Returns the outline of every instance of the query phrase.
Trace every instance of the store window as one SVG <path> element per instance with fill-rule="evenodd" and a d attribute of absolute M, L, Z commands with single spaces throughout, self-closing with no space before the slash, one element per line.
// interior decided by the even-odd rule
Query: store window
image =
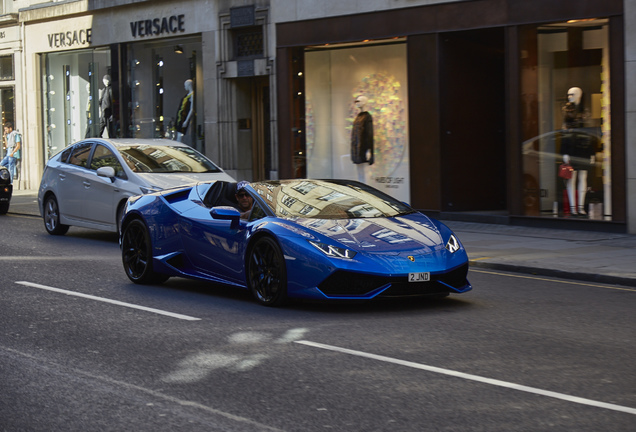
<path fill-rule="evenodd" d="M 522 72 L 521 80 L 523 140 L 522 147 L 523 169 L 523 206 L 525 215 L 596 220 L 611 220 L 611 146 L 609 68 L 608 21 L 604 19 L 577 20 L 523 29 L 521 50 Z"/>
<path fill-rule="evenodd" d="M 13 55 L 2 55 L 0 58 L 0 81 L 14 80 L 14 66 Z"/>
<path fill-rule="evenodd" d="M 43 113 L 45 153 L 48 158 L 65 147 L 85 138 L 92 137 L 115 137 L 120 135 L 112 86 L 110 58 L 110 50 L 86 50 L 58 53 L 44 54 L 42 60 Z"/>
<path fill-rule="evenodd" d="M 130 45 L 128 54 L 130 74 L 129 86 L 131 93 L 131 136 L 141 138 L 165 138 L 174 139 L 188 144 L 202 151 L 204 147 L 203 127 L 199 119 L 203 112 L 201 52 L 201 42 L 199 38 L 165 40 L 158 42 L 143 42 Z"/>
<path fill-rule="evenodd" d="M 382 43 L 376 42 L 354 46 L 316 47 L 306 50 L 304 60 L 305 96 L 305 151 L 307 178 L 341 178 L 357 180 L 375 187 L 403 201 L 410 200 L 408 146 L 407 55 L 404 40 L 400 39 Z"/>

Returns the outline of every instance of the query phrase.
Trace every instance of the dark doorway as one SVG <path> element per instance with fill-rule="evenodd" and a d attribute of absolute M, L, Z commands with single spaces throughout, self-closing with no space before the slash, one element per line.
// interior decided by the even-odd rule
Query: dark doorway
<path fill-rule="evenodd" d="M 253 81 L 252 94 L 252 106 L 253 130 L 252 141 L 253 181 L 270 179 L 270 172 L 272 168 L 271 159 L 270 117 L 270 103 L 269 84 L 268 77 L 263 77 Z"/>
<path fill-rule="evenodd" d="M 440 98 L 442 165 L 442 210 L 447 211 L 490 211 L 507 209 L 506 196 L 507 175 L 506 170 L 505 125 L 505 46 L 503 29 L 486 29 L 461 32 L 446 33 L 440 36 Z"/>

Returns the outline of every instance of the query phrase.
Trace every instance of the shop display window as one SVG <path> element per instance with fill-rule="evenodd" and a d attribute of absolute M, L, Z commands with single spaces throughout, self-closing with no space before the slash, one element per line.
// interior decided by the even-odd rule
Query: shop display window
<path fill-rule="evenodd" d="M 44 54 L 42 60 L 42 95 L 45 153 L 47 158 L 65 147 L 85 138 L 99 136 L 112 137 L 117 135 L 117 120 L 114 116 L 113 109 L 112 91 L 109 87 L 110 81 L 110 50 L 84 50 L 60 53 Z M 107 107 L 106 97 L 110 97 L 110 109 L 100 109 L 100 101 Z"/>
<path fill-rule="evenodd" d="M 521 34 L 521 87 L 523 190 L 524 215 L 597 220 L 612 220 L 611 185 L 611 117 L 608 21 L 604 19 L 570 21 L 523 28 Z"/>
<path fill-rule="evenodd" d="M 0 57 L 0 81 L 14 80 L 14 66 L 13 55 L 4 55 Z"/>
<path fill-rule="evenodd" d="M 201 115 L 203 111 L 203 98 L 196 95 L 202 95 L 201 40 L 196 38 L 164 40 L 160 42 L 143 42 L 130 45 L 128 53 L 129 65 L 129 86 L 131 102 L 130 136 L 140 138 L 167 138 L 181 141 L 201 150 L 203 146 L 203 134 L 197 114 Z"/>
<path fill-rule="evenodd" d="M 341 178 L 357 180 L 377 188 L 403 201 L 410 200 L 408 145 L 407 55 L 404 40 L 381 43 L 377 42 L 351 46 L 308 47 L 304 55 L 305 103 L 305 151 L 307 178 Z"/>

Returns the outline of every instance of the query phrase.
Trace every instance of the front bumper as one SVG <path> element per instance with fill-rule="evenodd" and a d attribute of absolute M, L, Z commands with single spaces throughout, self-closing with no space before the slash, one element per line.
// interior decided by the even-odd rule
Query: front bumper
<path fill-rule="evenodd" d="M 431 273 L 431 281 L 414 283 L 408 282 L 408 275 L 398 276 L 382 276 L 344 271 L 340 270 L 335 272 L 322 282 L 317 288 L 326 298 L 355 298 L 366 299 L 378 297 L 434 296 L 453 292 L 462 293 L 473 289 L 467 279 L 468 262 L 458 267 L 445 272 Z"/>

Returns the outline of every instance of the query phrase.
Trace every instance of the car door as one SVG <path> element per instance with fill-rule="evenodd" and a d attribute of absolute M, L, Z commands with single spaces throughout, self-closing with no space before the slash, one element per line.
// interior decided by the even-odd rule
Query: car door
<path fill-rule="evenodd" d="M 222 279 L 238 283 L 242 285 L 245 281 L 243 269 L 243 261 L 244 249 L 248 232 L 246 221 L 241 221 L 238 226 L 232 228 L 230 220 L 214 220 L 210 214 L 210 209 L 201 205 L 182 214 L 180 225 L 184 249 L 191 263 L 200 271 L 207 274 L 216 276 Z"/>
<path fill-rule="evenodd" d="M 85 194 L 85 199 L 87 203 L 86 218 L 90 222 L 114 226 L 116 219 L 117 206 L 123 195 L 122 183 L 127 181 L 125 173 L 120 163 L 114 153 L 104 145 L 100 144 L 96 144 L 90 162 L 90 176 L 84 180 Z M 112 167 L 116 173 L 114 178 L 103 177 L 97 176 L 97 169 L 103 167 Z"/>
<path fill-rule="evenodd" d="M 57 174 L 58 178 L 57 197 L 61 213 L 66 217 L 73 219 L 85 219 L 87 204 L 84 200 L 85 198 L 85 187 L 84 183 L 89 173 L 88 164 L 89 157 L 93 146 L 93 142 L 82 142 L 73 146 L 71 154 L 67 162 L 61 165 Z"/>

